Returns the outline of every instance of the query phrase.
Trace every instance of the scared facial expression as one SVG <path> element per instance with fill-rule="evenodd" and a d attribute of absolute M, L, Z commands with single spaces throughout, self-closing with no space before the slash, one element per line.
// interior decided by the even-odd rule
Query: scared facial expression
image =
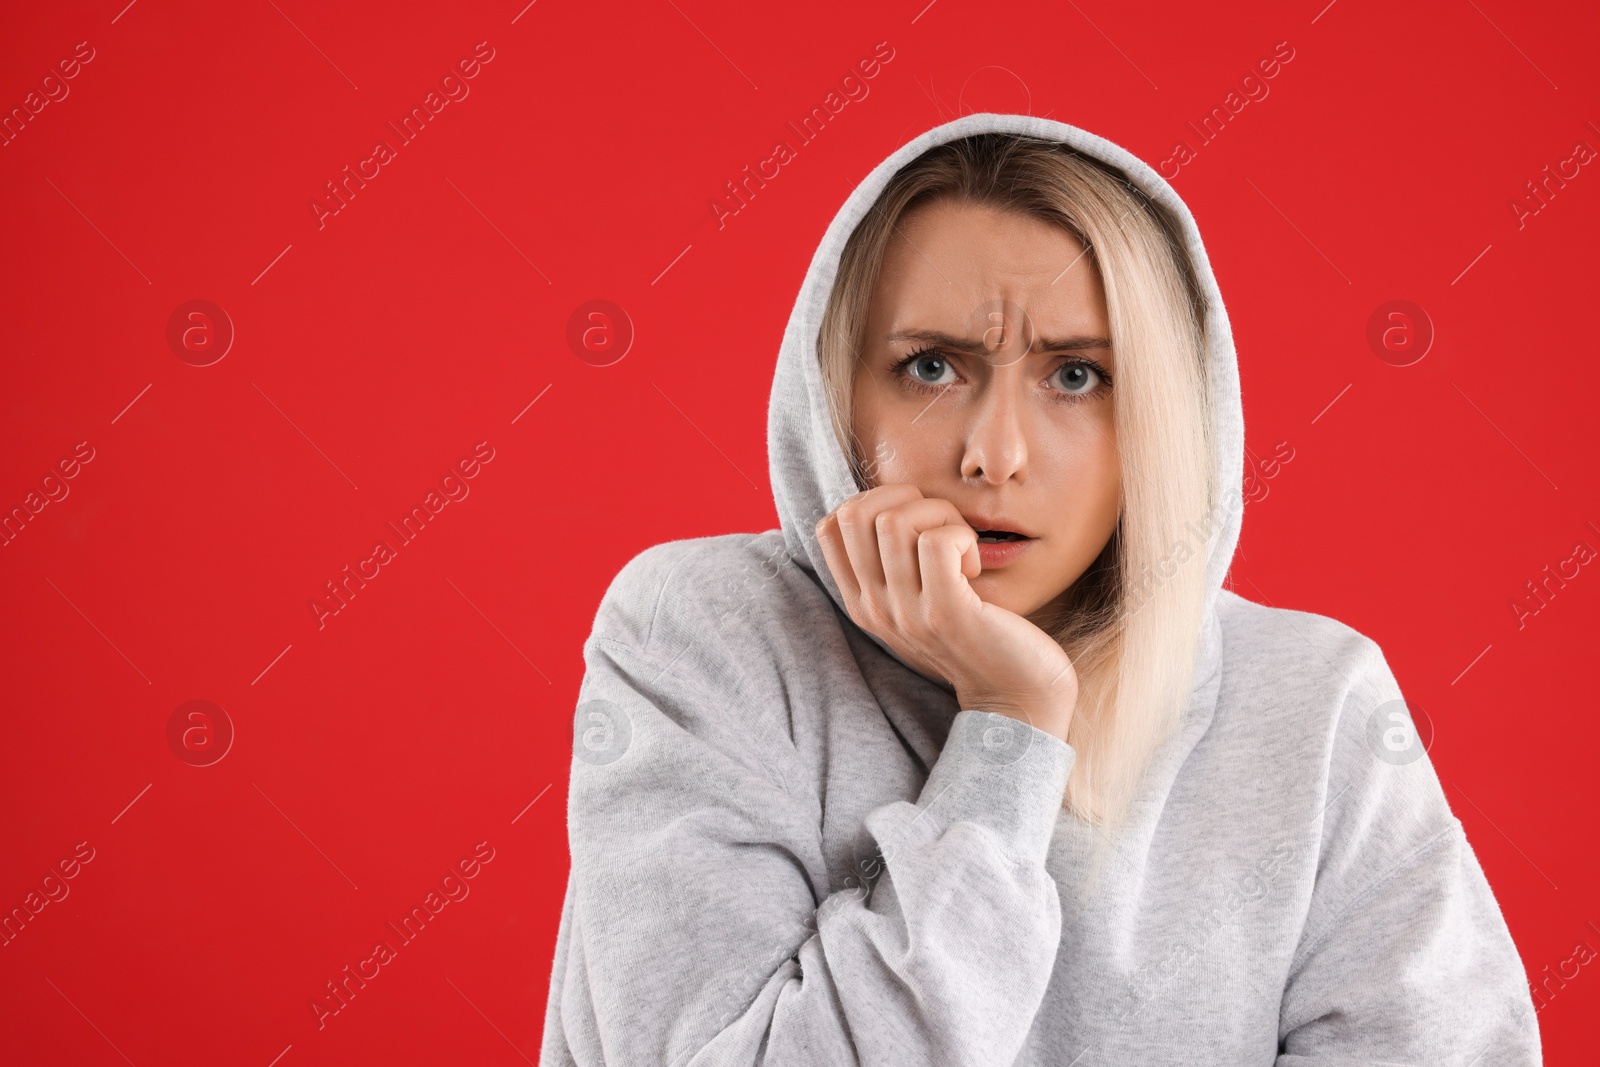
<path fill-rule="evenodd" d="M 1120 511 L 1121 479 L 1111 396 L 1116 369 L 1102 282 L 1083 246 L 1069 231 L 1028 215 L 946 197 L 919 205 L 902 217 L 888 246 L 870 306 L 865 347 L 853 371 L 852 424 L 871 485 L 910 482 L 926 496 L 950 500 L 979 535 L 983 571 L 971 584 L 981 599 L 1040 622 L 1103 550 L 1116 527 Z M 992 542 L 985 530 L 1007 531 L 1014 538 Z"/>

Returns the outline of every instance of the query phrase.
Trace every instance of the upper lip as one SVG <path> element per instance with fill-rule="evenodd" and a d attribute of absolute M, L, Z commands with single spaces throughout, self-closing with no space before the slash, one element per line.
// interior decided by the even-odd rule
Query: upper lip
<path fill-rule="evenodd" d="M 1035 536 L 1019 523 L 1004 516 L 963 512 L 960 513 L 964 521 L 976 531 L 1012 532 L 1031 539 Z"/>

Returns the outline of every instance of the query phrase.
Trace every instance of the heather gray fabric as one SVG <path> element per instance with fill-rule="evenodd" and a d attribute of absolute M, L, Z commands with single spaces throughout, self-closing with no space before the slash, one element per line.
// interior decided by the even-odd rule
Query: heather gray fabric
<path fill-rule="evenodd" d="M 1191 215 L 1159 175 L 1117 146 L 1063 123 L 1025 116 L 973 114 L 930 130 L 896 151 L 857 186 L 822 238 L 781 343 L 769 414 L 769 463 L 782 529 L 662 543 L 639 554 L 616 576 L 595 617 L 576 714 L 568 814 L 572 863 L 555 951 L 540 1062 L 544 1065 L 1091 1065 L 1180 1063 L 1302 1067 L 1375 1063 L 1491 1067 L 1540 1063 L 1540 1039 L 1521 961 L 1480 865 L 1421 746 L 1406 747 L 1400 690 L 1378 646 L 1326 616 L 1256 605 L 1222 586 L 1239 534 L 1243 423 L 1235 357 L 1224 307 Z M 814 521 L 856 491 L 828 423 L 815 356 L 816 332 L 844 241 L 894 170 L 930 146 L 978 131 L 1009 131 L 1062 140 L 1114 164 L 1181 219 L 1209 300 L 1208 359 L 1216 410 L 1216 462 L 1227 494 L 1207 544 L 1210 585 L 1193 691 L 1180 727 L 1159 750 L 1098 881 L 1087 879 L 1097 831 L 1060 808 L 1075 750 L 1054 736 L 997 714 L 965 708 L 849 620 L 813 535 Z"/>

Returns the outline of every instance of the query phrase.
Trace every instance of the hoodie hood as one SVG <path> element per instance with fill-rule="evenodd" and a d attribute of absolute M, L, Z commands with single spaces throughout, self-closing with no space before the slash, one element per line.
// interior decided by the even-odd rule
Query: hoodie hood
<path fill-rule="evenodd" d="M 830 223 L 810 263 L 782 340 L 768 412 L 769 470 L 787 553 L 819 581 L 842 613 L 849 614 L 814 533 L 815 523 L 858 490 L 833 430 L 819 361 L 818 334 L 847 240 L 896 172 L 930 148 L 974 134 L 1011 133 L 1060 142 L 1118 168 L 1136 186 L 1177 218 L 1206 305 L 1205 352 L 1212 413 L 1213 460 L 1223 517 L 1212 530 L 1207 547 L 1207 585 L 1195 679 L 1204 679 L 1216 663 L 1217 603 L 1237 544 L 1242 517 L 1243 423 L 1236 354 L 1224 305 L 1193 216 L 1178 195 L 1155 170 L 1115 143 L 1071 125 L 1030 115 L 976 113 L 936 126 L 899 147 L 857 185 Z M 905 664 L 887 643 L 864 630 L 883 651 Z"/>

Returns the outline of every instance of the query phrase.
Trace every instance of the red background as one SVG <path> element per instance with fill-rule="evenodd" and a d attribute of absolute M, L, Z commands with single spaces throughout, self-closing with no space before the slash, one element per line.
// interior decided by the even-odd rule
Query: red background
<path fill-rule="evenodd" d="M 603 589 L 626 560 L 654 542 L 776 526 L 766 471 L 765 414 L 776 348 L 810 256 L 838 205 L 868 170 L 911 135 L 965 111 L 1033 111 L 1099 132 L 1155 165 L 1185 139 L 1197 154 L 1172 180 L 1197 217 L 1235 324 L 1251 452 L 1294 451 L 1248 511 L 1231 583 L 1244 596 L 1337 617 L 1381 643 L 1410 701 L 1435 727 L 1432 755 L 1534 980 L 1600 939 L 1593 780 L 1599 567 L 1586 565 L 1520 628 L 1511 602 L 1582 543 L 1600 550 L 1593 312 L 1600 176 L 1591 162 L 1520 226 L 1511 202 L 1581 141 L 1600 149 L 1594 5 L 1430 2 L 1195 5 L 826 3 L 785 10 L 710 0 L 599 6 L 563 2 L 314 6 L 301 0 L 219 5 L 116 1 L 10 7 L 0 19 L 0 108 L 12 109 L 82 40 L 95 56 L 0 152 L 1 264 L 0 507 L 9 513 L 83 440 L 95 456 L 0 552 L 5 619 L 0 908 L 16 908 L 82 840 L 95 856 L 0 954 L 0 1060 L 31 1065 L 536 1061 L 567 861 L 564 806 L 581 647 Z M 320 1030 L 310 1003 L 482 841 L 495 851 L 458 900 Z M 883 40 L 895 51 L 869 88 L 720 229 L 709 204 Z M 483 440 L 495 453 L 456 501 L 321 628 L 309 604 Z M 495 53 L 454 101 L 320 229 L 310 203 L 483 40 Z M 1598 961 L 1560 987 L 1538 1017 L 1551 1064 L 1592 1057 L 1600 993 Z M 1392 298 L 1419 303 L 1437 331 L 1428 355 L 1407 368 L 1381 362 L 1364 340 L 1369 315 Z M 165 336 L 173 310 L 195 298 L 216 302 L 237 330 L 226 357 L 202 368 L 178 358 Z M 616 302 L 637 331 L 627 356 L 603 368 L 579 358 L 566 341 L 569 316 L 593 298 Z M 175 708 L 197 698 L 223 707 L 236 735 L 224 759 L 202 768 L 180 761 L 166 736 Z M 1283 40 L 1295 56 L 1209 145 L 1190 129 Z"/>

